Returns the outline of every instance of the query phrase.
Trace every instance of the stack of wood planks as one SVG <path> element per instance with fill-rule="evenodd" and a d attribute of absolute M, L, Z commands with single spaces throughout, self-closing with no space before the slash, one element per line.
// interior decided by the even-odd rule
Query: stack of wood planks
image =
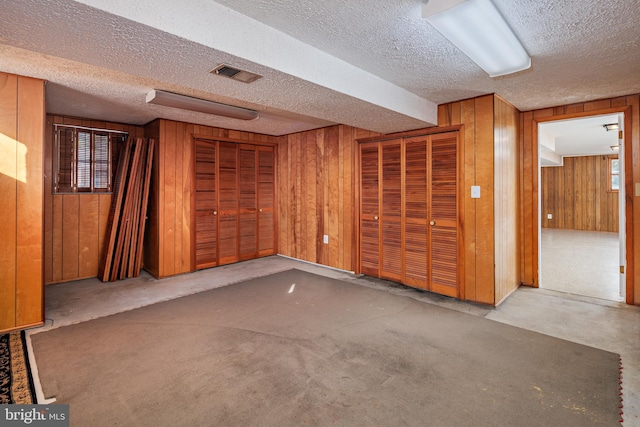
<path fill-rule="evenodd" d="M 138 276 L 142 267 L 142 253 L 153 158 L 155 140 L 151 139 L 139 138 L 130 138 L 121 151 L 114 186 L 114 191 L 111 208 L 107 225 L 103 254 L 100 264 L 98 277 L 104 282 Z"/>

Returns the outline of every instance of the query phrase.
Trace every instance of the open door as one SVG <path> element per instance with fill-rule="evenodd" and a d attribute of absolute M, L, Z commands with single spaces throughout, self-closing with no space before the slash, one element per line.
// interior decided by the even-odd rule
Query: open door
<path fill-rule="evenodd" d="M 625 197 L 625 170 L 624 166 L 625 162 L 624 149 L 624 114 L 618 114 L 618 125 L 619 129 L 618 136 L 618 154 L 619 180 L 618 185 L 619 189 L 618 193 L 619 209 L 619 251 L 620 261 L 619 294 L 622 299 L 626 299 L 626 248 Z"/>

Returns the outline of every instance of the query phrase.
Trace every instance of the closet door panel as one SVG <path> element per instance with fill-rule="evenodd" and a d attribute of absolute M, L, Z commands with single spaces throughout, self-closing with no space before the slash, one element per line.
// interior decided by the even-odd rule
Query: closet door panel
<path fill-rule="evenodd" d="M 239 145 L 239 256 L 240 260 L 245 260 L 257 257 L 258 249 L 258 225 L 257 206 L 258 202 L 257 197 L 257 167 L 255 146 Z"/>
<path fill-rule="evenodd" d="M 427 250 L 428 222 L 427 217 L 428 213 L 427 194 L 427 139 L 425 136 L 405 139 L 405 162 L 404 173 L 405 177 L 404 224 L 405 247 L 404 251 L 405 261 L 405 283 L 411 286 L 427 289 Z"/>
<path fill-rule="evenodd" d="M 361 167 L 361 210 L 360 214 L 361 220 L 360 256 L 361 260 L 361 273 L 376 277 L 379 277 L 380 245 L 379 217 L 380 213 L 379 207 L 380 201 L 380 187 L 379 178 L 380 174 L 379 143 L 362 144 L 360 161 Z"/>
<path fill-rule="evenodd" d="M 399 281 L 403 280 L 403 260 L 402 221 L 402 176 L 401 172 L 402 152 L 400 141 L 384 142 L 381 147 L 382 153 L 382 177 L 381 181 L 382 187 L 381 214 L 380 218 L 381 224 L 381 242 L 382 246 L 381 261 L 381 277 Z"/>
<path fill-rule="evenodd" d="M 458 297 L 457 246 L 458 239 L 457 220 L 458 216 L 457 201 L 457 133 L 434 134 L 431 138 L 431 176 L 429 194 L 431 202 L 430 253 L 430 284 L 433 291 L 454 297 Z"/>
<path fill-rule="evenodd" d="M 196 270 L 217 265 L 217 214 L 216 169 L 216 143 L 212 142 L 196 140 L 195 148 L 196 174 L 195 217 L 195 254 Z"/>
<path fill-rule="evenodd" d="M 233 143 L 223 142 L 219 142 L 218 196 L 218 221 L 219 219 L 218 240 L 219 264 L 225 264 L 235 262 L 239 260 L 239 238 L 238 234 L 239 222 L 239 203 L 238 180 L 238 152 L 237 145 Z"/>
<path fill-rule="evenodd" d="M 275 189 L 275 156 L 273 147 L 258 147 L 258 248 L 258 256 L 274 255 L 275 251 Z"/>

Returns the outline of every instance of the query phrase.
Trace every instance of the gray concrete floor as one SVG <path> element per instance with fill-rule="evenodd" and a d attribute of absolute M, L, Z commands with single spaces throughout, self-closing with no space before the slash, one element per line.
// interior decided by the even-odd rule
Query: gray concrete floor
<path fill-rule="evenodd" d="M 144 272 L 140 277 L 112 283 L 102 283 L 97 278 L 47 286 L 45 290 L 45 326 L 30 330 L 28 335 L 117 313 L 191 294 L 294 268 L 379 289 L 511 325 L 620 354 L 623 368 L 623 395 L 624 427 L 640 426 L 640 309 L 617 302 L 542 289 L 520 288 L 496 309 L 412 289 L 385 281 L 361 276 L 279 256 L 274 256 L 215 268 L 159 280 L 153 278 Z M 32 365 L 38 386 L 37 369 L 32 358 Z M 39 402 L 43 403 L 42 391 L 39 389 Z"/>

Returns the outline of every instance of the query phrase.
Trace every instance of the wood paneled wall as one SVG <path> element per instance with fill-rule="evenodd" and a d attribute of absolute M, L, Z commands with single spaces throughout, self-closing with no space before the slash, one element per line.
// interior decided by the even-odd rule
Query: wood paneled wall
<path fill-rule="evenodd" d="M 495 229 L 495 301 L 497 305 L 508 297 L 521 283 L 520 277 L 519 252 L 520 248 L 519 239 L 518 195 L 519 187 L 519 119 L 520 111 L 496 95 L 494 106 L 494 171 L 495 193 L 494 201 Z"/>
<path fill-rule="evenodd" d="M 564 157 L 563 166 L 545 167 L 541 168 L 541 198 L 542 214 L 541 223 L 543 228 L 571 229 L 578 230 L 618 232 L 618 192 L 609 191 L 610 184 L 609 163 L 611 158 L 616 156 L 604 156 Z M 547 218 L 548 213 L 552 215 L 552 219 Z"/>
<path fill-rule="evenodd" d="M 45 115 L 44 92 L 44 81 L 0 72 L 0 198 L 2 205 L 0 212 L 0 332 L 43 324 L 43 280 L 42 275 L 43 255 L 43 227 L 42 223 L 43 207 L 43 144 Z"/>
<path fill-rule="evenodd" d="M 521 114 L 521 154 L 520 163 L 522 180 L 520 189 L 521 241 L 521 277 L 523 284 L 538 287 L 538 198 L 539 194 L 538 171 L 538 149 L 537 126 L 540 121 L 559 120 L 601 114 L 625 112 L 625 134 L 624 138 L 625 152 L 625 197 L 626 203 L 627 273 L 627 304 L 640 304 L 640 286 L 635 285 L 640 282 L 640 268 L 634 268 L 640 264 L 640 238 L 640 198 L 634 195 L 634 185 L 640 182 L 640 95 L 631 95 L 525 112 Z"/>
<path fill-rule="evenodd" d="M 192 197 L 194 191 L 193 182 L 194 178 L 193 135 L 243 142 L 276 144 L 282 138 L 247 132 L 237 131 L 159 119 L 145 126 L 145 137 L 156 139 L 148 215 L 148 220 L 145 231 L 144 268 L 156 277 L 164 277 L 194 271 L 195 263 L 192 238 L 193 238 Z"/>
<path fill-rule="evenodd" d="M 356 200 L 357 170 L 357 139 L 380 135 L 377 133 L 363 130 L 344 125 L 330 127 L 289 135 L 280 143 L 278 151 L 279 237 L 279 254 L 354 272 L 357 265 L 357 251 L 356 238 L 358 205 Z M 328 236 L 328 244 L 323 243 L 324 234 Z"/>
<path fill-rule="evenodd" d="M 464 244 L 463 262 L 464 268 L 463 286 L 464 299 L 492 305 L 498 304 L 520 285 L 517 253 L 519 246 L 517 206 L 516 206 L 518 183 L 517 165 L 519 124 L 517 120 L 519 111 L 495 95 L 487 95 L 476 98 L 440 105 L 438 111 L 438 126 L 463 125 L 461 153 L 463 157 L 463 168 L 462 232 Z M 471 186 L 480 186 L 481 197 L 475 200 L 470 197 Z"/>
<path fill-rule="evenodd" d="M 51 284 L 97 276 L 99 261 L 102 255 L 103 244 L 111 202 L 111 193 L 99 194 L 53 194 L 53 172 L 52 168 L 54 152 L 54 124 L 63 124 L 113 130 L 127 131 L 131 137 L 143 137 L 144 128 L 140 126 L 61 116 L 47 115 L 45 138 L 44 167 L 45 172 L 44 183 L 44 284 Z"/>

